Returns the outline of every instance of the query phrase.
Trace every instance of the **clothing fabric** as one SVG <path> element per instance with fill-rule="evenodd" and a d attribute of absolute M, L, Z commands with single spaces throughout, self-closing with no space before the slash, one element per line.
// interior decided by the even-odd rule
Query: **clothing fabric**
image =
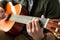
<path fill-rule="evenodd" d="M 59 1 L 57 0 L 35 0 L 33 4 L 32 11 L 31 9 L 30 15 L 33 16 L 41 17 L 41 15 L 43 15 L 47 18 L 54 18 L 52 19 L 56 18 L 60 18 L 60 14 L 59 9 L 60 11 Z"/>

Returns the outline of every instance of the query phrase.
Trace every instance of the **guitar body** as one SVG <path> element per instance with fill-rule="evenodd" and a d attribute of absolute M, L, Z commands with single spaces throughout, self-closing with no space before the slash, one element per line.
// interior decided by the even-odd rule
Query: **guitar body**
<path fill-rule="evenodd" d="M 24 26 L 24 24 L 12 21 L 8 20 L 4 21 L 6 22 L 2 21 L 0 23 L 0 29 L 7 33 L 12 35 L 15 36 L 19 34 L 22 30 Z M 11 14 L 16 15 L 28 15 L 28 12 L 26 8 L 25 8 L 20 4 L 19 4 L 12 6 L 14 5 L 10 2 L 8 2 L 6 6 L 6 14 L 9 16 L 7 18 L 11 16 L 9 15 L 13 15 Z M 3 26 L 3 24 L 4 24 L 4 25 Z"/>
<path fill-rule="evenodd" d="M 14 36 L 18 35 L 22 30 L 25 25 L 26 24 L 15 22 L 11 29 L 8 31 L 8 33 Z M 18 15 L 28 15 L 28 11 L 23 7 L 22 6 L 21 14 Z"/>

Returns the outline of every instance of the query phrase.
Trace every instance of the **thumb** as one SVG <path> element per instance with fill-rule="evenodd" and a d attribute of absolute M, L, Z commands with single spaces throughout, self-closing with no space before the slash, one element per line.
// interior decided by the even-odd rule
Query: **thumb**
<path fill-rule="evenodd" d="M 43 15 L 41 15 L 41 18 L 45 18 L 45 16 Z"/>

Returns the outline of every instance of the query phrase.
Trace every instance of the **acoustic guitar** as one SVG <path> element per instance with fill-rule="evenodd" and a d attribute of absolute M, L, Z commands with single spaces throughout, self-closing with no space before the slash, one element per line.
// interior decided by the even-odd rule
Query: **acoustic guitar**
<path fill-rule="evenodd" d="M 60 19 L 54 19 L 44 18 L 44 19 L 36 17 L 37 18 L 41 21 L 43 28 L 47 29 L 53 33 L 56 37 L 60 38 Z M 11 15 L 10 19 L 9 20 L 20 23 L 27 24 L 28 22 L 29 21 L 33 19 L 34 17 L 22 15 Z"/>
<path fill-rule="evenodd" d="M 27 24 L 27 23 L 29 20 L 32 20 L 34 18 L 30 16 L 27 16 L 28 15 L 28 11 L 24 7 L 19 4 L 14 6 L 13 5 L 11 2 L 8 2 L 7 6 L 6 6 L 6 9 L 7 9 L 6 13 L 9 16 L 9 18 L 8 18 L 9 20 L 6 21 L 5 22 L 2 22 L 0 23 L 0 26 L 1 27 L 0 30 L 6 31 L 5 32 L 8 32 L 10 34 L 15 36 L 15 35 L 18 35 L 22 30 L 25 24 Z M 42 19 L 37 17 L 41 21 L 42 24 L 44 29 L 45 28 L 52 32 L 57 38 L 60 38 L 60 32 L 59 31 L 60 31 L 60 19 L 49 19 L 49 18 L 44 18 L 44 19 Z M 11 16 L 9 16 L 11 14 Z M 3 24 L 5 24 L 3 25 Z M 11 13 L 12 13 L 12 14 Z"/>

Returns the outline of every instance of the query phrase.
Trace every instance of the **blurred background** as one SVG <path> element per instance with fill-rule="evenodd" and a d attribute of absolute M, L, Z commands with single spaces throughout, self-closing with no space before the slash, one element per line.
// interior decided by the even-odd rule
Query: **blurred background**
<path fill-rule="evenodd" d="M 19 3 L 25 6 L 26 6 L 27 3 L 26 0 L 0 0 L 1 1 L 14 1 Z"/>

